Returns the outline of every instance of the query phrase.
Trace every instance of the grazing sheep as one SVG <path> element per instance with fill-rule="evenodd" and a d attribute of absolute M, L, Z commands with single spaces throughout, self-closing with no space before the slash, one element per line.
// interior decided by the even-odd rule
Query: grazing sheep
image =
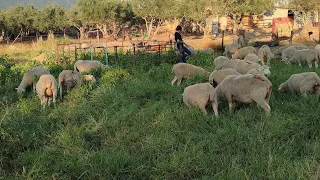
<path fill-rule="evenodd" d="M 270 76 L 271 74 L 270 69 L 269 71 L 270 67 L 266 65 L 262 66 L 260 64 L 251 62 L 249 61 L 241 61 L 238 63 L 237 64 L 234 69 L 239 73 L 243 75 L 248 73 L 251 69 L 259 69 L 263 70 L 263 71 L 265 75 Z"/>
<path fill-rule="evenodd" d="M 318 53 L 313 49 L 301 49 L 303 50 L 299 50 L 295 51 L 294 55 L 287 61 L 287 64 L 294 63 L 298 63 L 300 67 L 302 66 L 301 63 L 301 61 L 306 61 L 310 69 L 311 67 L 312 69 L 312 62 L 315 61 L 315 67 L 318 68 L 318 64 L 319 60 Z"/>
<path fill-rule="evenodd" d="M 46 67 L 42 66 L 38 66 L 30 69 L 26 72 L 24 74 L 21 82 L 17 89 L 16 87 L 17 93 L 22 94 L 20 93 L 25 92 L 26 88 L 29 86 L 33 85 L 33 90 L 35 93 L 36 79 L 39 77 L 44 74 L 50 74 L 49 70 Z"/>
<path fill-rule="evenodd" d="M 320 59 L 320 44 L 319 44 L 315 46 L 315 50 L 318 54 L 318 58 Z"/>
<path fill-rule="evenodd" d="M 94 85 L 96 82 L 96 78 L 92 75 L 83 75 L 83 79 L 85 82 L 89 82 L 89 81 L 93 83 Z"/>
<path fill-rule="evenodd" d="M 296 44 L 298 45 L 294 45 L 297 49 L 297 50 L 310 49 L 308 47 L 302 44 Z"/>
<path fill-rule="evenodd" d="M 243 35 L 239 35 L 237 42 L 242 46 L 240 47 L 245 47 L 246 45 L 246 43 Z"/>
<path fill-rule="evenodd" d="M 291 58 L 294 54 L 297 49 L 295 46 L 289 46 L 289 47 L 283 50 L 282 53 L 282 61 L 287 62 L 290 58 L 291 60 Z"/>
<path fill-rule="evenodd" d="M 225 56 L 229 58 L 231 58 L 234 53 L 242 47 L 241 44 L 237 43 L 239 42 L 234 42 L 236 43 L 229 44 L 225 46 L 225 50 L 223 54 Z"/>
<path fill-rule="evenodd" d="M 210 102 L 216 117 L 218 117 L 218 104 L 217 99 L 216 92 L 214 88 L 211 84 L 207 83 L 199 83 L 201 84 L 196 84 L 189 86 L 184 89 L 183 98 L 184 103 L 189 107 L 194 106 L 198 106 L 204 115 L 207 115 L 206 106 L 208 102 Z"/>
<path fill-rule="evenodd" d="M 67 87 L 67 91 L 69 91 L 77 85 L 81 79 L 81 74 L 78 72 L 70 70 L 63 70 L 59 75 L 58 81 L 59 83 L 60 93 L 60 97 L 62 100 L 62 96 L 63 86 L 65 86 Z"/>
<path fill-rule="evenodd" d="M 218 70 L 223 68 L 227 69 L 225 68 L 234 68 L 239 61 L 240 61 L 242 60 L 234 59 L 236 60 L 231 60 L 223 56 L 218 56 L 220 57 L 215 58 L 213 62 L 215 66 L 215 70 Z"/>
<path fill-rule="evenodd" d="M 270 60 L 274 58 L 274 54 L 271 51 L 269 46 L 268 45 L 264 45 L 259 49 L 258 54 L 259 58 L 260 58 L 263 65 L 265 64 L 269 65 L 270 64 Z"/>
<path fill-rule="evenodd" d="M 315 93 L 319 95 L 320 93 L 319 88 L 315 88 L 320 85 L 320 79 L 318 75 L 314 72 L 304 72 L 306 73 L 295 74 L 291 75 L 289 79 L 280 85 L 278 91 L 282 92 L 299 93 L 300 93 L 305 96 L 308 94 L 306 93 Z"/>
<path fill-rule="evenodd" d="M 200 67 L 191 64 L 183 63 L 178 63 L 173 66 L 172 71 L 174 75 L 174 78 L 171 83 L 173 86 L 174 84 L 178 79 L 178 81 L 177 85 L 180 85 L 183 78 L 186 77 L 194 77 L 198 75 L 201 76 L 208 77 L 210 73 L 204 69 Z"/>
<path fill-rule="evenodd" d="M 256 63 L 260 62 L 262 60 L 254 53 L 250 53 L 246 55 L 244 59 L 244 61 L 248 61 Z"/>
<path fill-rule="evenodd" d="M 248 55 L 250 53 L 256 53 L 256 49 L 254 47 L 248 46 L 249 47 L 244 47 L 238 50 L 232 55 L 232 59 L 244 59 L 246 55 Z"/>
<path fill-rule="evenodd" d="M 200 51 L 200 52 L 208 54 L 212 56 L 214 56 L 214 50 L 211 48 L 206 48 Z"/>
<path fill-rule="evenodd" d="M 74 71 L 81 72 L 79 73 L 87 72 L 93 69 L 104 68 L 109 67 L 103 64 L 99 61 L 95 60 L 78 60 L 74 65 Z"/>
<path fill-rule="evenodd" d="M 276 58 L 280 58 L 282 55 L 283 50 L 291 46 L 289 45 L 285 46 L 279 48 L 275 51 L 273 53 L 275 57 Z"/>
<path fill-rule="evenodd" d="M 57 83 L 55 79 L 52 75 L 48 74 L 43 74 L 45 75 L 40 76 L 40 78 L 36 85 L 36 91 L 40 100 L 42 107 L 43 105 L 43 110 L 45 107 L 47 103 L 49 107 L 51 101 L 53 102 L 54 106 L 55 106 L 57 94 Z"/>
<path fill-rule="evenodd" d="M 231 68 L 226 68 L 228 69 L 224 69 L 213 71 L 209 76 L 209 83 L 213 85 L 215 87 L 219 84 L 229 75 L 241 75 L 233 69 Z"/>
<path fill-rule="evenodd" d="M 245 75 L 231 75 L 227 77 L 217 86 L 216 91 L 217 96 L 218 100 L 223 97 L 227 99 L 229 106 L 230 114 L 234 111 L 236 106 L 236 102 L 240 102 L 248 104 L 256 103 L 258 106 L 262 107 L 269 116 L 271 109 L 269 105 L 269 101 L 272 90 L 272 85 L 270 81 L 266 77 L 262 75 L 257 75 L 247 74 Z"/>

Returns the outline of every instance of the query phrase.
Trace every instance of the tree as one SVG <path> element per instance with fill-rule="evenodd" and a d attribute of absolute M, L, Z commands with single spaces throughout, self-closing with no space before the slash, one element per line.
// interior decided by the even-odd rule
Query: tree
<path fill-rule="evenodd" d="M 6 33 L 5 31 L 6 36 L 10 37 L 11 36 L 19 36 L 23 31 L 24 26 L 23 23 L 24 18 L 23 13 L 24 10 L 22 6 L 13 6 L 15 7 L 11 7 L 4 12 L 4 22 L 6 26 Z"/>
<path fill-rule="evenodd" d="M 67 12 L 67 24 L 68 22 L 69 26 L 74 27 L 78 29 L 80 35 L 80 39 L 84 39 L 86 37 L 85 33 L 87 28 L 86 28 L 87 26 L 84 20 L 83 19 L 82 15 L 78 6 L 74 6 L 68 11 Z"/>
<path fill-rule="evenodd" d="M 22 23 L 24 27 L 25 34 L 28 35 L 29 35 L 30 31 L 35 30 L 36 30 L 36 28 L 34 24 L 38 15 L 39 11 L 31 5 L 27 5 L 24 9 L 22 13 L 24 18 L 22 19 Z"/>
<path fill-rule="evenodd" d="M 184 5 L 182 9 L 184 9 L 184 16 L 188 19 L 192 20 L 193 21 L 202 29 L 204 33 L 204 37 L 202 38 L 207 39 L 209 36 L 209 34 L 212 17 L 215 16 L 222 14 L 221 8 L 218 4 L 218 0 L 201 0 L 197 1 L 189 0 L 184 0 Z"/>
<path fill-rule="evenodd" d="M 36 20 L 35 24 L 40 32 L 47 32 L 48 34 L 48 38 L 51 37 L 53 37 L 53 32 L 65 27 L 65 24 L 63 24 L 67 21 L 66 16 L 66 10 L 61 7 L 62 6 L 53 5 L 49 3 L 47 3 L 39 13 L 36 19 Z"/>
<path fill-rule="evenodd" d="M 165 20 L 177 18 L 182 16 L 182 13 L 180 9 L 182 0 L 147 0 L 149 1 L 143 0 L 132 0 L 132 5 L 134 13 L 141 17 L 145 22 L 148 38 L 152 35 L 156 34 L 163 24 Z"/>
<path fill-rule="evenodd" d="M 116 12 L 115 11 L 120 1 L 116 0 L 100 0 L 98 1 L 94 0 L 77 0 L 77 5 L 79 9 L 80 16 L 81 16 L 83 21 L 87 24 L 97 28 L 102 32 L 104 38 L 108 37 L 108 31 L 110 27 L 114 28 L 115 24 L 115 16 Z"/>

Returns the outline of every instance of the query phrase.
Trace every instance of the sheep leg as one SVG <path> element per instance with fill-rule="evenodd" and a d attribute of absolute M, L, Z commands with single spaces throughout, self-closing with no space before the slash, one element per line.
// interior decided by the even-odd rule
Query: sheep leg
<path fill-rule="evenodd" d="M 218 117 L 218 103 L 212 102 L 212 107 L 216 117 Z"/>
<path fill-rule="evenodd" d="M 62 99 L 63 93 L 62 95 L 63 88 L 61 83 L 60 88 L 60 99 Z"/>
<path fill-rule="evenodd" d="M 308 62 L 309 69 L 310 68 L 312 68 L 312 62 Z"/>
<path fill-rule="evenodd" d="M 52 98 L 53 104 L 55 109 L 56 105 L 56 101 L 57 93 L 56 89 L 51 90 L 53 91 Z"/>
<path fill-rule="evenodd" d="M 179 78 L 178 81 L 177 85 L 179 86 L 181 84 L 182 80 L 182 78 Z"/>
<path fill-rule="evenodd" d="M 318 68 L 318 60 L 315 60 L 315 67 Z"/>
<path fill-rule="evenodd" d="M 36 90 L 36 81 L 34 81 L 32 85 L 33 85 L 33 91 L 35 94 Z"/>
<path fill-rule="evenodd" d="M 199 107 L 201 111 L 204 115 L 207 115 L 207 112 L 205 106 L 207 104 L 202 103 L 204 104 L 199 104 Z"/>
<path fill-rule="evenodd" d="M 260 97 L 255 97 L 251 98 L 257 103 L 257 105 L 264 109 L 264 110 L 266 113 L 268 117 L 270 114 L 271 109 L 269 105 L 265 99 L 261 99 Z"/>
<path fill-rule="evenodd" d="M 175 76 L 171 83 L 172 85 L 173 86 L 177 79 L 177 76 Z"/>

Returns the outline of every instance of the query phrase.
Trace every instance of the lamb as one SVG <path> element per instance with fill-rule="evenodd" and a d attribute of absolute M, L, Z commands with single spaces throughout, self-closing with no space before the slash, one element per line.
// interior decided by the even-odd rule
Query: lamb
<path fill-rule="evenodd" d="M 319 44 L 315 46 L 315 50 L 318 54 L 318 58 L 320 59 L 320 44 Z"/>
<path fill-rule="evenodd" d="M 290 58 L 291 60 L 291 58 L 294 54 L 297 49 L 295 46 L 291 46 L 283 50 L 282 55 L 282 61 L 287 62 Z"/>
<path fill-rule="evenodd" d="M 26 88 L 29 86 L 33 85 L 33 91 L 35 92 L 36 83 L 36 78 L 40 77 L 42 75 L 46 74 L 50 74 L 49 70 L 46 67 L 42 66 L 38 66 L 30 69 L 26 72 L 24 74 L 21 82 L 17 89 L 16 87 L 17 93 L 22 94 L 20 93 L 25 92 Z"/>
<path fill-rule="evenodd" d="M 244 75 L 230 75 L 223 80 L 216 88 L 216 92 L 218 100 L 224 97 L 227 99 L 229 106 L 229 110 L 232 114 L 236 106 L 236 102 L 240 102 L 248 104 L 256 103 L 259 106 L 263 108 L 267 115 L 271 115 L 270 114 L 271 109 L 269 105 L 269 101 L 272 90 L 272 85 L 270 81 L 266 77 L 262 75 L 257 75 L 248 74 Z"/>
<path fill-rule="evenodd" d="M 275 51 L 273 53 L 275 57 L 276 58 L 280 58 L 282 54 L 283 50 L 291 46 L 289 45 L 285 46 L 279 48 Z"/>
<path fill-rule="evenodd" d="M 315 61 L 315 67 L 318 68 L 318 64 L 319 60 L 318 53 L 313 49 L 301 49 L 303 50 L 299 50 L 295 51 L 294 55 L 286 62 L 287 64 L 294 63 L 298 63 L 300 67 L 302 66 L 301 63 L 301 61 L 306 61 L 310 69 L 311 67 L 312 69 L 312 62 Z"/>
<path fill-rule="evenodd" d="M 87 82 L 91 81 L 94 85 L 96 82 L 96 80 L 94 76 L 92 75 L 83 75 L 83 80 Z"/>
<path fill-rule="evenodd" d="M 36 91 L 40 100 L 41 104 L 43 107 L 44 110 L 46 105 L 46 104 L 50 105 L 51 101 L 53 102 L 54 106 L 55 106 L 57 94 L 57 83 L 55 79 L 52 75 L 48 74 L 43 74 L 45 75 L 40 76 L 40 78 L 36 85 Z"/>
<path fill-rule="evenodd" d="M 60 93 L 60 97 L 62 100 L 62 96 L 63 86 L 65 86 L 67 87 L 67 91 L 69 91 L 79 83 L 81 79 L 81 74 L 78 72 L 74 72 L 71 70 L 63 70 L 59 75 L 58 81 L 59 83 Z"/>
<path fill-rule="evenodd" d="M 259 48 L 258 55 L 261 60 L 263 65 L 265 64 L 269 65 L 270 64 L 270 60 L 274 58 L 274 54 L 271 51 L 269 46 L 268 45 L 263 45 L 260 49 Z"/>
<path fill-rule="evenodd" d="M 104 68 L 109 67 L 103 64 L 99 61 L 95 60 L 78 60 L 74 65 L 74 71 L 81 72 L 79 73 L 87 72 L 93 69 Z"/>
<path fill-rule="evenodd" d="M 183 98 L 184 103 L 190 108 L 190 107 L 194 106 L 198 106 L 204 115 L 207 115 L 206 106 L 208 102 L 210 102 L 213 110 L 216 117 L 218 117 L 218 104 L 217 99 L 216 92 L 214 88 L 211 84 L 207 83 L 199 83 L 201 84 L 196 84 L 189 86 L 184 89 Z"/>
<path fill-rule="evenodd" d="M 200 52 L 208 54 L 212 56 L 214 56 L 214 50 L 211 48 L 206 48 L 200 51 Z"/>
<path fill-rule="evenodd" d="M 250 53 L 246 55 L 244 59 L 246 61 L 248 61 L 256 63 L 260 62 L 262 60 L 254 53 Z"/>
<path fill-rule="evenodd" d="M 224 69 L 213 71 L 209 76 L 209 83 L 213 85 L 213 87 L 215 87 L 219 84 L 229 75 L 241 75 L 233 69 L 231 68 L 226 68 L 228 69 Z"/>
<path fill-rule="evenodd" d="M 242 60 L 234 59 L 236 60 L 231 60 L 223 56 L 218 56 L 220 57 L 215 58 L 213 62 L 215 66 L 215 70 L 218 70 L 224 68 L 234 68 L 239 61 L 240 61 Z"/>
<path fill-rule="evenodd" d="M 242 46 L 240 47 L 245 47 L 246 45 L 246 43 L 243 35 L 239 35 L 237 42 Z"/>
<path fill-rule="evenodd" d="M 225 56 L 229 58 L 229 57 L 233 57 L 232 56 L 236 51 L 242 47 L 241 44 L 237 43 L 239 42 L 234 42 L 236 43 L 229 44 L 225 46 L 225 50 L 223 54 Z"/>
<path fill-rule="evenodd" d="M 248 73 L 251 69 L 259 69 L 263 70 L 263 71 L 265 75 L 270 76 L 271 74 L 270 69 L 269 71 L 270 67 L 266 65 L 262 66 L 260 64 L 251 62 L 249 61 L 241 61 L 238 63 L 237 64 L 234 69 L 239 73 L 243 75 Z"/>
<path fill-rule="evenodd" d="M 320 89 L 318 88 L 317 88 L 320 84 L 320 79 L 318 75 L 314 72 L 304 72 L 306 73 L 295 74 L 291 75 L 290 78 L 279 86 L 278 91 L 283 92 L 298 93 L 296 94 L 300 93 L 305 96 L 308 94 L 306 93 L 315 93 L 319 95 L 320 93 Z"/>
<path fill-rule="evenodd" d="M 232 59 L 244 59 L 247 54 L 252 53 L 256 53 L 256 49 L 254 47 L 248 46 L 249 47 L 245 47 L 238 50 L 232 55 Z"/>
<path fill-rule="evenodd" d="M 82 80 L 86 82 L 90 81 L 94 83 L 96 83 L 96 80 L 94 76 L 92 75 L 82 75 L 78 72 L 70 70 L 63 70 L 59 75 L 58 82 L 59 80 L 60 96 L 61 100 L 63 95 L 62 93 L 63 89 L 63 86 L 65 86 L 67 87 L 67 91 L 69 91 L 73 88 L 78 84 L 82 82 Z"/>
<path fill-rule="evenodd" d="M 202 68 L 191 64 L 183 63 L 178 63 L 173 66 L 172 71 L 174 75 L 174 78 L 171 83 L 173 86 L 174 84 L 178 79 L 178 81 L 177 85 L 180 85 L 184 77 L 194 77 L 198 75 L 200 76 L 209 77 L 209 72 Z"/>

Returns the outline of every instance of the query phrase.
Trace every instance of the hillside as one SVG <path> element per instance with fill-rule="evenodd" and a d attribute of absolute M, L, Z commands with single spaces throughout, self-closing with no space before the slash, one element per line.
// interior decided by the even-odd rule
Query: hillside
<path fill-rule="evenodd" d="M 49 1 L 37 0 L 12 0 L 8 1 L 0 1 L 0 9 L 6 9 L 11 6 L 20 5 L 25 6 L 29 4 L 31 4 L 36 7 L 38 8 L 42 8 L 47 2 L 51 2 L 52 4 L 56 4 L 60 5 L 65 8 L 69 8 L 73 6 L 72 5 L 76 3 L 76 0 L 53 0 Z"/>

